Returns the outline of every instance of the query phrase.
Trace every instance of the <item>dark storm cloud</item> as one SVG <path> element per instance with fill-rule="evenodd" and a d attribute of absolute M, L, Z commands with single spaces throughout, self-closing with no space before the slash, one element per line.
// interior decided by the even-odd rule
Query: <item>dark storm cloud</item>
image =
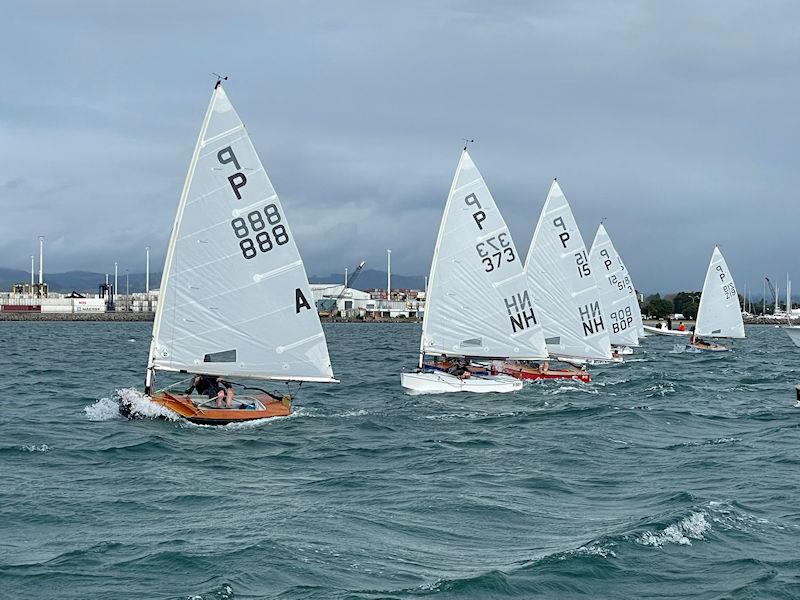
<path fill-rule="evenodd" d="M 310 273 L 327 273 L 364 260 L 380 268 L 387 247 L 393 248 L 393 271 L 411 274 L 427 273 L 442 208 L 463 136 L 478 139 L 471 152 L 507 218 L 519 249 L 526 249 L 552 176 L 558 176 L 589 244 L 602 217 L 642 290 L 700 288 L 713 244 L 720 243 L 740 283 L 759 287 L 764 271 L 778 275 L 795 267 L 796 190 L 800 184 L 795 158 L 800 50 L 799 9 L 792 3 L 495 2 L 75 3 L 18 3 L 4 5 L 2 71 L 6 82 L 0 104 L 0 193 L 5 229 L 0 244 L 0 266 L 26 268 L 38 233 L 48 235 L 48 269 L 112 269 L 114 259 L 133 270 L 142 269 L 144 245 L 153 246 L 155 263 L 161 261 L 176 203 L 212 83 L 211 70 L 232 74 L 227 88 L 282 198 Z"/>

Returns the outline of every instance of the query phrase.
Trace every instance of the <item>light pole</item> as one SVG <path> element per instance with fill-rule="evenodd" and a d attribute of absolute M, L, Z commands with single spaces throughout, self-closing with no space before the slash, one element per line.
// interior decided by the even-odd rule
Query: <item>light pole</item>
<path fill-rule="evenodd" d="M 150 246 L 146 246 L 146 273 L 145 290 L 148 300 L 149 298 L 149 294 L 150 288 L 149 284 L 150 262 Z"/>
<path fill-rule="evenodd" d="M 43 284 L 43 245 L 45 236 L 41 235 L 37 237 L 39 237 L 39 285 Z"/>
<path fill-rule="evenodd" d="M 391 300 L 391 249 L 387 249 L 387 299 Z"/>
<path fill-rule="evenodd" d="M 115 295 L 118 294 L 118 264 L 116 260 L 114 263 L 114 286 L 113 291 Z"/>
<path fill-rule="evenodd" d="M 126 280 L 126 312 L 130 312 L 129 295 L 129 269 L 126 268 L 125 272 Z"/>

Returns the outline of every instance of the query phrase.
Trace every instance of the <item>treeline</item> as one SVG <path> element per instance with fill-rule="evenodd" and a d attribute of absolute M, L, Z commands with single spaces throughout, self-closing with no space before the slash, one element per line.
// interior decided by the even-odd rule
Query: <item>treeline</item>
<path fill-rule="evenodd" d="M 643 315 L 655 318 L 662 319 L 672 314 L 681 314 L 688 320 L 692 320 L 696 318 L 700 300 L 701 292 L 682 292 L 662 298 L 658 293 L 646 297 L 641 308 Z"/>

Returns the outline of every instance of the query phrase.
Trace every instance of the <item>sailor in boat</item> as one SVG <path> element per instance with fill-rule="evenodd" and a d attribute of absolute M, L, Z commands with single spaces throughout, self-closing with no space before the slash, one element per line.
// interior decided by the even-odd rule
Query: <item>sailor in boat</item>
<path fill-rule="evenodd" d="M 225 399 L 227 408 L 231 408 L 234 391 L 231 384 L 220 377 L 209 375 L 196 374 L 193 378 L 190 387 L 185 391 L 185 395 L 190 396 L 195 389 L 199 394 L 206 395 L 210 399 L 216 398 L 216 408 L 222 408 L 222 399 Z"/>
<path fill-rule="evenodd" d="M 455 359 L 447 370 L 448 374 L 458 377 L 460 379 L 466 379 L 470 378 L 472 374 L 470 370 L 469 360 L 465 359 Z"/>
<path fill-rule="evenodd" d="M 720 347 L 719 345 L 711 341 L 707 341 L 696 335 L 692 334 L 690 345 L 700 349 L 715 349 Z"/>

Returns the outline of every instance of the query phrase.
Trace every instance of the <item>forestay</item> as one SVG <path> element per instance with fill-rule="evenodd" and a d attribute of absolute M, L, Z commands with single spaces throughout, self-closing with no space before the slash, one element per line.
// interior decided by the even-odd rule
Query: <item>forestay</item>
<path fill-rule="evenodd" d="M 316 311 L 303 264 L 280 201 L 239 118 L 219 83 L 212 95 L 186 179 L 167 253 L 155 323 L 149 366 L 165 370 L 283 380 L 334 381 L 324 334 Z"/>
<path fill-rule="evenodd" d="M 520 259 L 506 225 L 484 181 L 465 149 L 461 156 L 447 200 L 438 235 L 428 285 L 420 353 L 438 355 L 444 354 L 476 357 L 541 359 L 546 357 L 544 342 Z"/>
<path fill-rule="evenodd" d="M 718 247 L 715 247 L 707 272 L 699 305 L 695 329 L 695 335 L 710 337 L 718 337 L 741 338 L 745 337 L 744 327 L 738 295 L 733 278 L 723 256 Z"/>
<path fill-rule="evenodd" d="M 601 307 L 612 345 L 639 346 L 639 336 L 643 336 L 643 326 L 634 284 L 620 256 L 616 250 L 604 226 L 600 223 L 590 251 L 590 261 L 599 289 Z"/>
<path fill-rule="evenodd" d="M 570 207 L 556 180 L 552 184 L 534 232 L 525 265 L 528 284 L 534 295 L 534 303 L 540 317 L 548 352 L 553 356 L 596 359 L 612 359 L 609 337 L 601 310 L 598 290 L 583 240 Z"/>

